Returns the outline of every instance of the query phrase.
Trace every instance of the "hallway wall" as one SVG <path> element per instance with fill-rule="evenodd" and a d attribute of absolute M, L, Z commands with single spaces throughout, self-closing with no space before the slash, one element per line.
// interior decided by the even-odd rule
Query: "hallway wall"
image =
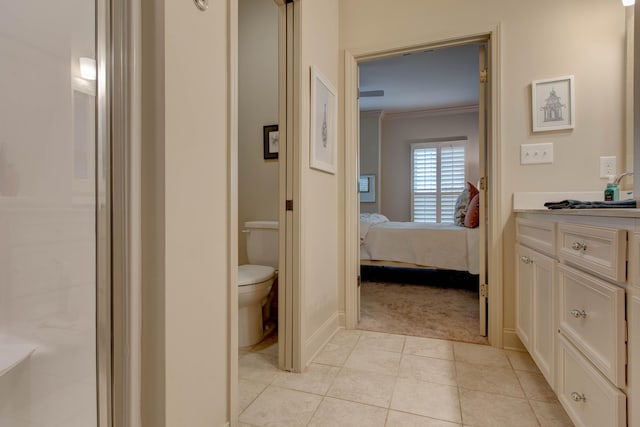
<path fill-rule="evenodd" d="M 500 72 L 501 80 L 495 101 L 499 104 L 501 151 L 498 155 L 503 175 L 494 177 L 499 187 L 501 227 L 504 251 L 503 267 L 504 283 L 504 331 L 505 345 L 519 345 L 515 335 L 514 284 L 515 277 L 512 252 L 515 239 L 512 196 L 515 191 L 600 191 L 606 183 L 599 178 L 599 156 L 617 155 L 619 165 L 624 165 L 625 69 L 625 9 L 617 0 L 583 0 L 520 2 L 505 0 L 489 0 L 481 2 L 469 2 L 460 0 L 383 0 L 372 2 L 365 0 L 341 0 L 340 5 L 340 48 L 357 55 L 373 48 L 388 49 L 453 39 L 474 34 L 485 34 L 500 25 L 502 36 Z M 576 126 L 574 130 L 538 133 L 532 134 L 530 85 L 533 80 L 565 76 L 575 75 Z M 554 164 L 520 166 L 520 144 L 554 142 Z"/>
<path fill-rule="evenodd" d="M 142 414 L 144 426 L 166 427 L 223 427 L 229 420 L 229 311 L 229 258 L 230 234 L 228 229 L 229 141 L 227 118 L 229 87 L 227 52 L 229 37 L 228 30 L 227 5 L 234 2 L 210 2 L 207 12 L 198 11 L 193 2 L 178 2 L 166 0 L 142 0 L 143 32 L 143 174 L 142 189 L 143 247 Z"/>
<path fill-rule="evenodd" d="M 316 66 L 336 89 L 337 105 L 341 104 L 341 97 L 337 92 L 339 75 L 338 38 L 338 0 L 305 0 L 300 3 L 300 20 L 301 32 L 299 53 L 301 82 L 299 103 L 300 125 L 300 209 L 301 227 L 300 231 L 301 253 L 300 257 L 302 314 L 303 366 L 309 361 L 338 327 L 338 245 L 340 244 L 338 208 L 338 172 L 331 174 L 310 168 L 309 154 L 310 134 L 310 111 L 311 65 Z M 337 159 L 338 165 L 341 160 L 339 153 Z"/>

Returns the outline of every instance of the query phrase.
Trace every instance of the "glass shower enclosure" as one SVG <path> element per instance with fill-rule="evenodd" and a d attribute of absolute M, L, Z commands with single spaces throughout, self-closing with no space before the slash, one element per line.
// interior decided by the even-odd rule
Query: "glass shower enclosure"
<path fill-rule="evenodd" d="M 103 362 L 109 359 L 110 349 L 96 345 L 103 332 L 99 325 L 104 322 L 100 307 L 109 299 L 108 276 L 100 258 L 109 240 L 103 216 L 108 206 L 108 166 L 104 85 L 105 66 L 100 57 L 105 48 L 100 43 L 105 19 L 101 11 L 106 9 L 101 1 L 71 0 L 54 1 L 37 0 L 0 3 L 0 427 L 78 427 L 107 426 L 109 422 L 104 397 L 109 375 L 101 371 Z"/>

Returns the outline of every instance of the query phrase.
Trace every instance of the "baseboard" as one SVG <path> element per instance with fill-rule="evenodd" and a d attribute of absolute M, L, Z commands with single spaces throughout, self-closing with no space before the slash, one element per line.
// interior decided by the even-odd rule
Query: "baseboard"
<path fill-rule="evenodd" d="M 335 312 L 317 331 L 313 333 L 309 339 L 305 343 L 303 355 L 310 355 L 307 357 L 303 358 L 303 369 L 308 365 L 322 349 L 326 343 L 330 340 L 337 331 L 339 327 L 339 313 Z"/>
<path fill-rule="evenodd" d="M 345 311 L 339 311 L 338 314 L 338 323 L 341 328 L 345 328 L 346 330 L 346 315 Z"/>
<path fill-rule="evenodd" d="M 503 348 L 508 350 L 525 351 L 527 350 L 525 348 L 519 339 L 515 329 L 507 328 L 503 328 Z"/>

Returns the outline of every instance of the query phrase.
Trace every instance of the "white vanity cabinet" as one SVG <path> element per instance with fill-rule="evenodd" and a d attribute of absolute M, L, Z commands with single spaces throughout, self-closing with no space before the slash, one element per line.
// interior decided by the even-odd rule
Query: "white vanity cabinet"
<path fill-rule="evenodd" d="M 635 210 L 621 212 L 575 211 L 520 212 L 516 218 L 516 332 L 555 392 L 566 411 L 577 426 L 640 426 L 640 214 Z"/>

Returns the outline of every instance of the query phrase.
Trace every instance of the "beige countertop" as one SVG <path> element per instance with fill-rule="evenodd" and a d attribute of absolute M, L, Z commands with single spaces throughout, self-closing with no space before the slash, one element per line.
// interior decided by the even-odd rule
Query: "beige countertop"
<path fill-rule="evenodd" d="M 514 209 L 514 212 L 519 213 L 539 213 L 557 215 L 586 216 L 603 217 L 628 218 L 640 218 L 640 209 L 612 208 L 588 209 Z"/>

